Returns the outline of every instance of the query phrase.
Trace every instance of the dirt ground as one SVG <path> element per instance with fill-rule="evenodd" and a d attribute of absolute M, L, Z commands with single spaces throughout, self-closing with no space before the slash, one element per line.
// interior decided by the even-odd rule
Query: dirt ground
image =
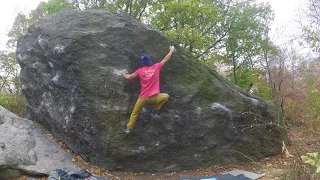
<path fill-rule="evenodd" d="M 305 166 L 301 161 L 301 156 L 308 152 L 315 152 L 319 150 L 320 144 L 320 137 L 310 136 L 304 139 L 301 139 L 296 136 L 289 135 L 289 144 L 285 148 L 283 153 L 275 156 L 264 158 L 258 161 L 254 162 L 245 163 L 228 165 L 223 166 L 219 166 L 203 169 L 198 169 L 178 172 L 166 173 L 155 173 L 133 172 L 120 172 L 106 171 L 100 170 L 97 172 L 93 172 L 98 170 L 93 168 L 91 172 L 106 177 L 116 180 L 175 180 L 180 177 L 206 177 L 211 176 L 220 175 L 220 173 L 230 171 L 236 169 L 244 170 L 252 172 L 261 174 L 265 174 L 260 180 L 290 179 L 298 179 L 295 177 L 291 177 L 292 174 L 302 170 L 300 166 Z M 77 160 L 78 165 L 84 167 L 90 171 L 90 164 L 81 162 L 81 160 Z"/>
<path fill-rule="evenodd" d="M 254 173 L 265 174 L 260 180 L 293 179 L 307 179 L 305 178 L 298 178 L 291 175 L 299 173 L 305 173 L 306 170 L 302 170 L 305 165 L 301 161 L 301 156 L 308 152 L 318 152 L 320 145 L 320 136 L 310 136 L 304 139 L 301 139 L 296 136 L 289 135 L 289 144 L 285 146 L 285 149 L 283 153 L 275 156 L 264 158 L 258 161 L 245 163 L 228 165 L 211 167 L 211 168 L 188 170 L 179 172 L 163 173 L 156 173 L 134 172 L 117 172 L 101 169 L 84 161 L 80 156 L 74 155 L 74 160 L 79 167 L 82 167 L 94 175 L 107 178 L 114 180 L 175 180 L 180 177 L 188 178 L 195 177 L 204 177 L 220 175 L 220 173 L 230 171 L 236 169 L 249 171 Z M 315 172 L 315 169 L 309 167 L 310 173 Z M 17 180 L 27 180 L 26 176 L 20 178 Z M 64 148 L 66 148 L 63 144 L 59 144 Z M 40 179 L 42 180 L 48 179 L 44 177 Z M 308 178 L 309 179 L 318 179 L 316 178 Z"/>

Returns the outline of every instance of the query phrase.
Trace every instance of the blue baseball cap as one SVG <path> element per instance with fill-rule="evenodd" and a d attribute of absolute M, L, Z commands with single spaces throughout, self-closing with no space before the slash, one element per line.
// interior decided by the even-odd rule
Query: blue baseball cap
<path fill-rule="evenodd" d="M 152 61 L 149 55 L 145 54 L 146 55 L 141 56 L 139 59 L 142 66 L 142 67 L 147 66 L 151 66 L 152 65 Z"/>

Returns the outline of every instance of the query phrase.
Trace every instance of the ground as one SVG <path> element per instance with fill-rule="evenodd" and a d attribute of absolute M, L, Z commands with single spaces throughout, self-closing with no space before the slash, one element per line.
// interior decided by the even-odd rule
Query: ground
<path fill-rule="evenodd" d="M 300 138 L 296 134 L 290 133 L 289 136 L 289 144 L 285 146 L 283 153 L 275 156 L 264 158 L 258 161 L 231 165 L 219 166 L 203 169 L 188 170 L 179 172 L 163 173 L 126 172 L 115 172 L 101 169 L 91 164 L 84 161 L 80 156 L 74 155 L 74 160 L 77 165 L 84 168 L 88 171 L 97 176 L 109 178 L 113 180 L 175 180 L 180 177 L 202 177 L 220 175 L 220 173 L 237 169 L 244 170 L 265 175 L 259 180 L 292 179 L 294 180 L 299 179 L 317 179 L 314 175 L 315 170 L 301 162 L 301 156 L 308 152 L 318 152 L 320 145 L 320 135 L 312 136 L 311 135 L 306 138 Z M 16 180 L 27 180 L 26 176 L 20 178 Z M 62 147 L 67 150 L 65 144 L 59 143 Z M 40 180 L 47 180 L 45 177 Z"/>

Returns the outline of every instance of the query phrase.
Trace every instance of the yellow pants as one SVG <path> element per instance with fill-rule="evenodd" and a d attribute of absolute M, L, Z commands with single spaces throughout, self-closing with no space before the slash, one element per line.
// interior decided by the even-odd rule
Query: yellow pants
<path fill-rule="evenodd" d="M 159 110 L 168 99 L 169 97 L 169 95 L 165 93 L 159 93 L 161 94 L 154 95 L 150 97 L 146 98 L 138 98 L 137 102 L 136 103 L 132 113 L 130 117 L 130 119 L 127 125 L 127 129 L 130 130 L 132 129 L 137 119 L 141 109 L 147 104 L 153 104 L 153 106 L 155 110 Z"/>

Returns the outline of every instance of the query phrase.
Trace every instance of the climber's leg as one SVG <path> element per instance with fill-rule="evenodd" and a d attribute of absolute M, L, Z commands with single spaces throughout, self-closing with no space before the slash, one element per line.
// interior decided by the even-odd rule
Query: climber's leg
<path fill-rule="evenodd" d="M 146 98 L 138 98 L 137 102 L 136 103 L 132 113 L 131 114 L 130 119 L 127 125 L 127 130 L 129 130 L 130 131 L 133 127 L 137 119 L 141 109 L 143 108 L 146 103 Z"/>
<path fill-rule="evenodd" d="M 165 93 L 161 93 L 157 95 L 156 95 L 155 99 L 156 98 L 154 106 L 153 106 L 155 110 L 160 110 L 161 107 L 168 101 L 169 95 Z"/>

